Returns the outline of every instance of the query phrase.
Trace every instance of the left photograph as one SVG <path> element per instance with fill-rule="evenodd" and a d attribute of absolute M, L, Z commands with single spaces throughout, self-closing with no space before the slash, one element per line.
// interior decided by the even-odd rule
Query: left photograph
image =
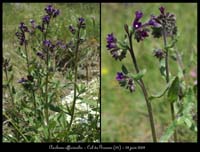
<path fill-rule="evenodd" d="M 5 142 L 100 142 L 100 47 L 100 4 L 98 3 L 9 3 L 3 3 L 3 60 L 2 67 L 3 79 L 2 122 L 3 130 L 2 141 Z"/>

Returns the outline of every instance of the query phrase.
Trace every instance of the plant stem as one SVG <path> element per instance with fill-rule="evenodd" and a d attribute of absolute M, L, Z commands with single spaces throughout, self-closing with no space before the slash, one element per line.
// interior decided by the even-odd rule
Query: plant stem
<path fill-rule="evenodd" d="M 45 48 L 47 53 L 46 58 L 46 73 L 45 88 L 45 108 L 44 108 L 46 123 L 48 127 L 49 119 L 48 103 L 48 81 L 49 71 L 48 73 L 49 69 L 49 65 L 48 67 L 49 63 L 49 49 L 47 48 Z M 46 41 L 47 32 L 49 25 L 48 27 L 48 23 L 47 26 L 46 30 L 44 34 L 44 41 L 42 42 Z M 50 137 L 50 133 L 48 129 L 49 135 Z"/>
<path fill-rule="evenodd" d="M 74 71 L 75 69 L 74 82 L 74 95 L 72 107 L 71 113 L 71 117 L 69 125 L 68 131 L 70 131 L 74 117 L 75 108 L 76 100 L 77 96 L 76 98 L 76 92 L 77 88 L 76 90 L 77 84 L 77 76 L 78 76 L 77 74 L 78 68 L 77 64 L 78 60 L 77 61 L 78 57 L 78 53 L 80 38 L 79 39 L 80 33 L 80 28 L 78 28 L 77 39 L 76 47 L 75 52 L 75 67 Z"/>
<path fill-rule="evenodd" d="M 49 59 L 49 55 L 48 51 L 49 52 L 47 48 L 47 53 L 46 66 L 46 75 L 45 90 L 45 115 L 47 126 L 49 121 L 48 104 L 48 74 L 49 76 L 48 71 L 48 65 Z"/>
<path fill-rule="evenodd" d="M 44 109 L 44 113 L 46 124 L 45 128 L 47 125 L 48 129 L 47 129 L 48 131 L 48 139 L 46 140 L 50 141 L 51 140 L 51 136 L 49 126 L 48 128 L 49 121 L 49 117 L 48 102 L 48 85 L 49 77 L 48 79 L 49 75 L 49 48 L 47 48 L 45 47 L 47 53 L 46 56 L 46 64 L 45 62 L 46 66 L 46 70 L 45 85 L 45 98 Z M 45 40 L 46 42 L 47 33 L 49 26 L 49 24 L 47 24 L 46 30 L 47 31 L 43 32 L 43 44 Z"/>
<path fill-rule="evenodd" d="M 7 84 L 8 86 L 9 91 L 11 99 L 13 105 L 14 107 L 14 99 L 10 85 L 11 84 Z M 8 76 L 7 67 L 5 65 L 5 70 L 4 71 L 6 76 L 6 80 L 8 83 Z"/>
<path fill-rule="evenodd" d="M 152 136 L 154 142 L 157 142 L 156 133 L 155 128 L 153 115 L 152 108 L 151 104 L 148 99 L 148 94 L 146 88 L 142 79 L 142 78 L 138 81 L 140 81 L 140 86 L 143 92 L 145 99 L 148 111 L 150 121 Z M 130 45 L 129 51 L 131 55 L 132 60 L 137 73 L 139 73 L 140 72 L 138 67 L 137 62 L 135 57 L 133 48 L 132 43 L 132 32 L 130 35 L 128 32 L 128 36 Z"/>
<path fill-rule="evenodd" d="M 166 49 L 166 54 L 165 59 L 166 73 L 166 82 L 168 85 L 169 81 L 169 70 L 168 57 L 169 59 L 168 54 L 168 49 Z M 170 103 L 171 115 L 172 120 L 174 123 L 175 117 L 174 107 L 173 103 Z M 166 36 L 165 27 L 164 25 L 163 27 L 163 35 L 164 47 L 166 48 L 167 44 Z M 174 141 L 177 142 L 177 133 L 175 128 L 174 133 Z"/>
<path fill-rule="evenodd" d="M 29 70 L 29 57 L 28 56 L 27 45 L 25 41 L 25 47 L 26 61 L 27 67 L 28 75 L 32 75 L 31 74 Z M 37 113 L 36 110 L 37 110 L 35 97 L 35 93 L 33 87 L 34 86 L 31 86 L 31 90 L 32 94 L 34 107 L 35 115 L 35 117 Z"/>

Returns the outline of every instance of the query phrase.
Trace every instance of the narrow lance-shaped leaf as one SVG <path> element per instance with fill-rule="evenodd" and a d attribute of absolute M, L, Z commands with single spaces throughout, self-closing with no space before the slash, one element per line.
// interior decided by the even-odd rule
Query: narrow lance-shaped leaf
<path fill-rule="evenodd" d="M 139 72 L 140 73 L 135 74 L 129 73 L 131 74 L 127 75 L 136 81 L 142 78 L 146 72 L 146 69 L 143 70 Z"/>
<path fill-rule="evenodd" d="M 124 74 L 128 74 L 128 72 L 127 68 L 123 65 L 122 65 L 121 69 Z"/>
<path fill-rule="evenodd" d="M 161 75 L 165 77 L 166 76 L 166 72 L 165 61 L 166 60 L 162 59 L 160 61 L 160 71 Z"/>
<path fill-rule="evenodd" d="M 126 40 L 122 42 L 119 41 L 118 43 L 121 49 L 126 50 L 130 49 L 129 48 L 127 43 Z"/>
<path fill-rule="evenodd" d="M 166 86 L 163 91 L 160 92 L 156 94 L 149 96 L 149 100 L 152 100 L 156 98 L 159 98 L 165 95 L 165 94 L 168 90 L 172 83 L 175 79 L 175 78 L 176 77 L 172 78 L 168 84 Z"/>
<path fill-rule="evenodd" d="M 62 110 L 57 106 L 52 105 L 54 104 L 49 104 L 50 111 L 51 110 L 55 112 L 62 112 Z"/>
<path fill-rule="evenodd" d="M 167 142 L 173 134 L 177 124 L 177 121 L 174 121 L 166 130 L 162 136 L 161 137 L 160 142 Z"/>
<path fill-rule="evenodd" d="M 178 96 L 179 88 L 179 78 L 177 77 L 173 80 L 172 84 L 169 89 L 167 97 L 168 97 L 168 101 L 172 103 L 177 100 Z"/>

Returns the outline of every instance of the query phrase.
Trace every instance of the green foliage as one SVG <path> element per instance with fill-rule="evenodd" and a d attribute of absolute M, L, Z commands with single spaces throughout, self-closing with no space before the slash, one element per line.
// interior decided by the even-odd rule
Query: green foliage
<path fill-rule="evenodd" d="M 178 98 L 179 86 L 180 84 L 179 83 L 179 79 L 177 76 L 172 82 L 171 87 L 170 85 L 169 90 L 167 95 L 168 99 L 167 97 L 168 102 L 172 103 L 176 101 Z"/>
<path fill-rule="evenodd" d="M 102 75 L 101 84 L 102 91 L 101 92 L 102 96 L 101 101 L 102 105 L 101 107 L 102 113 L 101 117 L 102 139 L 103 142 L 147 142 L 152 141 L 149 125 L 147 125 L 146 106 L 143 96 L 140 91 L 135 91 L 133 95 L 126 91 L 122 91 L 115 79 L 116 72 L 120 70 L 121 64 L 126 65 L 130 73 L 134 68 L 129 53 L 127 53 L 126 58 L 122 63 L 116 62 L 112 59 L 106 48 L 106 38 L 107 34 L 113 32 L 117 38 L 124 37 L 124 32 L 123 28 L 126 23 L 129 27 L 129 31 L 133 31 L 132 24 L 135 17 L 134 14 L 138 9 L 143 11 L 144 17 L 140 20 L 145 23 L 149 18 L 148 14 L 158 14 L 159 12 L 158 8 L 162 6 L 166 7 L 168 11 L 176 14 L 178 33 L 179 34 L 178 41 L 175 45 L 174 50 L 169 49 L 169 57 L 173 51 L 178 51 L 180 53 L 184 67 L 179 70 L 184 76 L 185 80 L 183 84 L 183 77 L 177 76 L 179 77 L 180 85 L 183 85 L 183 95 L 186 90 L 186 86 L 192 86 L 193 82 L 189 74 L 191 68 L 197 66 L 197 10 L 197 4 L 179 3 L 161 3 L 147 4 L 141 3 L 133 4 L 118 4 L 114 3 L 110 4 L 106 3 L 101 6 L 102 9 L 101 14 L 102 25 L 101 44 L 102 51 L 101 58 Z M 153 39 L 150 37 L 137 44 L 133 39 L 133 49 L 140 69 L 146 69 L 148 70 L 143 78 L 144 83 L 147 87 L 147 91 L 156 96 L 161 96 L 161 97 L 151 99 L 156 124 L 161 124 L 156 127 L 158 139 L 160 139 L 166 130 L 166 126 L 170 126 L 171 115 L 169 112 L 169 104 L 166 98 L 168 90 L 165 89 L 170 86 L 162 85 L 166 83 L 159 71 L 160 65 L 158 60 L 154 56 L 150 50 L 153 48 L 163 48 L 163 39 Z M 197 133 L 187 128 L 187 127 L 184 123 L 181 125 L 177 125 L 178 139 L 181 142 L 197 142 Z M 178 71 L 177 60 L 171 60 L 171 57 L 169 60 L 169 67 L 171 75 L 170 77 L 177 75 Z M 161 72 L 165 78 L 165 61 L 162 60 Z M 171 45 L 171 39 L 167 38 L 168 45 Z M 197 100 L 192 100 L 194 109 Z M 187 24 L 181 24 L 184 22 L 191 22 L 190 26 Z M 141 129 L 136 129 L 133 125 L 138 127 Z M 168 141 L 172 141 L 171 135 Z M 188 14 L 183 15 L 186 10 Z M 179 111 L 177 107 L 174 112 Z M 111 29 L 109 25 L 114 25 Z M 177 118 L 180 114 L 176 113 Z M 176 57 L 176 52 L 173 56 Z"/>
<path fill-rule="evenodd" d="M 127 75 L 128 73 L 128 72 L 127 68 L 123 65 L 122 65 L 121 69 L 124 74 Z"/>
<path fill-rule="evenodd" d="M 128 75 L 136 81 L 141 79 L 145 74 L 147 70 L 145 69 L 144 69 L 139 72 L 140 73 L 134 74 L 131 73 Z"/>

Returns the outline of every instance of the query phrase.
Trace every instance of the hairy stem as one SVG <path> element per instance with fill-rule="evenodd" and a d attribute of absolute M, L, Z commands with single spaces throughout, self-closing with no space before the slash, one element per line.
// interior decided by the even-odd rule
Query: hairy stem
<path fill-rule="evenodd" d="M 49 79 L 48 81 L 49 77 L 49 49 L 47 48 L 45 48 L 47 53 L 46 56 L 46 64 L 45 62 L 46 66 L 46 71 L 45 86 L 45 105 L 44 112 L 46 123 L 47 127 L 49 123 L 49 117 L 48 102 L 48 85 Z M 45 30 L 43 37 L 44 35 L 43 39 L 43 42 L 46 41 L 47 33 L 49 25 L 50 24 L 47 24 L 46 31 Z M 51 137 L 49 128 L 48 129 L 48 141 L 50 141 Z"/>
<path fill-rule="evenodd" d="M 148 99 L 148 94 L 146 88 L 142 79 L 142 78 L 138 81 L 140 81 L 140 86 L 143 92 L 145 99 L 148 111 L 151 128 L 152 136 L 154 142 L 157 142 L 157 140 L 155 128 L 153 115 L 152 108 L 151 104 Z M 133 48 L 132 43 L 132 34 L 130 34 L 128 33 L 129 42 L 130 46 L 129 53 L 130 51 L 131 56 L 136 72 L 138 73 L 140 72 L 138 67 L 137 62 L 135 57 Z"/>
<path fill-rule="evenodd" d="M 14 99 L 13 95 L 10 84 L 6 84 L 8 85 L 9 92 L 13 106 L 14 106 Z M 7 83 L 8 81 L 8 75 L 7 66 L 5 66 L 5 70 L 4 70 L 6 78 Z"/>
<path fill-rule="evenodd" d="M 166 51 L 165 61 L 166 71 L 166 82 L 168 85 L 169 81 L 169 68 L 168 59 L 169 59 L 168 55 L 169 57 L 168 53 L 168 49 L 164 50 Z M 175 119 L 174 104 L 173 103 L 170 103 L 171 115 L 171 116 L 173 123 Z M 166 35 L 165 26 L 163 26 L 163 36 L 164 46 L 166 49 L 167 44 Z M 177 142 L 177 133 L 175 128 L 174 135 L 174 141 Z"/>
<path fill-rule="evenodd" d="M 29 77 L 31 74 L 29 70 L 29 58 L 28 54 L 27 45 L 25 41 L 25 52 L 26 58 L 27 70 Z M 36 117 L 37 111 L 36 113 L 37 108 L 36 103 L 35 94 L 33 86 L 31 86 L 31 89 L 33 101 L 35 114 Z"/>
<path fill-rule="evenodd" d="M 78 63 L 77 65 L 78 59 L 78 55 L 79 47 L 80 37 L 79 39 L 80 35 L 80 28 L 78 28 L 77 39 L 75 53 L 75 65 L 74 69 L 75 67 L 74 72 L 75 72 L 74 75 L 74 95 L 72 107 L 71 112 L 71 117 L 69 125 L 68 131 L 70 131 L 74 117 L 75 109 L 76 100 L 77 96 L 76 94 L 77 86 L 77 79 L 78 73 L 77 75 L 78 67 Z"/>

